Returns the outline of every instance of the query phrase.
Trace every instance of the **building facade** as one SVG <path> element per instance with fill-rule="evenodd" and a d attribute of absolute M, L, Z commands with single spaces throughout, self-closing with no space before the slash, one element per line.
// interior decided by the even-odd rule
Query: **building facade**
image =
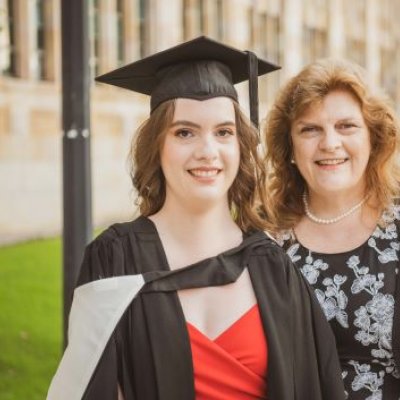
<path fill-rule="evenodd" d="M 395 50 L 400 49 L 400 0 L 245 0 L 87 0 L 89 5 L 90 55 L 91 77 L 202 34 L 239 48 L 255 50 L 258 55 L 283 66 L 282 70 L 260 80 L 260 118 L 264 117 L 280 85 L 307 63 L 319 58 L 330 56 L 348 58 L 366 67 L 371 84 L 383 86 L 399 109 L 400 101 L 400 52 Z M 58 233 L 62 225 L 61 116 L 61 0 L 0 0 L 0 243 L 4 243 Z M 91 89 L 91 131 L 94 221 L 97 226 L 132 217 L 134 210 L 134 198 L 126 166 L 126 159 L 134 130 L 147 116 L 149 108 L 148 99 L 144 96 L 93 83 Z M 242 99 L 246 99 L 246 84 L 241 84 L 238 89 Z"/>

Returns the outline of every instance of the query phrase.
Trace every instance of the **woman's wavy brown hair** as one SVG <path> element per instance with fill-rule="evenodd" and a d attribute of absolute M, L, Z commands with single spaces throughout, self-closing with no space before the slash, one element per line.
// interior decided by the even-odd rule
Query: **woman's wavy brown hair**
<path fill-rule="evenodd" d="M 308 65 L 282 88 L 267 117 L 264 131 L 266 147 L 265 163 L 269 172 L 266 183 L 266 200 L 265 207 L 268 229 L 273 232 L 291 228 L 297 224 L 304 213 L 302 195 L 306 189 L 306 183 L 295 165 L 291 163 L 293 152 L 290 132 L 293 121 L 299 117 L 311 106 L 319 103 L 330 92 L 336 90 L 345 90 L 354 96 L 359 102 L 363 116 L 370 133 L 371 153 L 366 172 L 366 189 L 374 203 L 384 208 L 399 195 L 400 183 L 399 148 L 399 122 L 387 98 L 381 94 L 376 93 L 367 85 L 364 70 L 357 65 L 343 60 L 324 59 Z"/>
<path fill-rule="evenodd" d="M 175 101 L 171 100 L 163 103 L 153 111 L 149 118 L 140 126 L 133 139 L 129 159 L 131 180 L 137 192 L 137 202 L 141 214 L 145 216 L 151 215 L 159 211 L 165 202 L 166 194 L 165 180 L 160 163 L 160 153 L 164 142 L 165 134 L 173 120 L 175 108 Z M 233 219 L 244 232 L 265 229 L 265 221 L 256 210 L 256 204 L 261 198 L 264 203 L 265 166 L 258 152 L 259 139 L 257 130 L 243 113 L 237 103 L 233 102 L 236 120 L 236 127 L 240 150 L 240 161 L 238 173 L 228 192 L 228 199 Z"/>

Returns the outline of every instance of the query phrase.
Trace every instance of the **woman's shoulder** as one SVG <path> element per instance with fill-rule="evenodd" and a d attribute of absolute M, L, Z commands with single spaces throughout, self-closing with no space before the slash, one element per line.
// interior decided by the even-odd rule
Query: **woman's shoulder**
<path fill-rule="evenodd" d="M 103 244 L 112 242 L 116 241 L 120 241 L 132 234 L 139 233 L 153 233 L 152 225 L 151 221 L 147 218 L 143 216 L 140 216 L 135 219 L 131 221 L 115 223 L 111 225 L 103 231 L 91 242 L 89 246 L 95 244 Z"/>
<path fill-rule="evenodd" d="M 140 217 L 132 221 L 114 224 L 101 233 L 86 247 L 78 283 L 82 284 L 93 280 L 122 275 L 140 273 L 137 258 L 141 256 L 141 248 L 138 242 L 137 235 L 143 232 L 151 232 L 151 226 L 146 218 Z"/>
<path fill-rule="evenodd" d="M 258 245 L 254 247 L 261 249 L 277 249 L 281 248 L 275 236 L 271 234 L 271 233 L 267 231 L 263 231 L 259 230 L 260 231 L 255 231 L 245 237 L 246 241 L 249 238 L 253 238 L 253 241 L 257 241 Z"/>
<path fill-rule="evenodd" d="M 303 285 L 304 278 L 298 269 L 294 264 L 290 256 L 285 250 L 277 241 L 274 235 L 273 239 L 266 236 L 266 240 L 257 248 L 253 251 L 252 255 L 254 256 L 253 261 L 249 264 L 249 268 L 255 276 L 257 281 L 261 282 L 266 287 L 270 287 L 270 285 L 281 288 L 286 294 L 289 287 L 295 284 Z"/>
<path fill-rule="evenodd" d="M 264 231 L 259 233 L 259 237 L 263 237 L 265 239 L 260 242 L 253 252 L 254 255 L 267 256 L 268 260 L 264 260 L 269 264 L 274 265 L 274 268 L 279 265 L 286 267 L 290 263 L 290 259 L 286 253 L 280 242 L 278 237 L 267 232 Z"/>

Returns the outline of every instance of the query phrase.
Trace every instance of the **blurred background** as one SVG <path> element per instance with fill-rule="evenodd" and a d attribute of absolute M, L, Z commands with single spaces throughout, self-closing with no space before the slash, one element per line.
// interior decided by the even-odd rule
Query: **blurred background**
<path fill-rule="evenodd" d="M 281 65 L 283 69 L 260 80 L 260 119 L 264 118 L 278 88 L 304 65 L 316 59 L 329 56 L 351 59 L 366 68 L 371 84 L 383 87 L 400 112 L 400 0 L 93 0 L 88 0 L 89 11 L 91 91 L 91 136 L 93 199 L 93 220 L 96 227 L 132 218 L 134 211 L 134 199 L 126 166 L 129 144 L 136 127 L 147 117 L 149 110 L 148 97 L 92 82 L 95 76 L 202 34 L 239 48 L 253 50 L 261 57 Z M 0 0 L 0 247 L 0 377 L 0 400 L 19 399 L 43 399 L 61 351 L 61 251 L 58 236 L 62 229 L 61 54 L 61 0 Z M 243 83 L 239 88 L 242 104 L 246 104 L 247 88 Z"/>

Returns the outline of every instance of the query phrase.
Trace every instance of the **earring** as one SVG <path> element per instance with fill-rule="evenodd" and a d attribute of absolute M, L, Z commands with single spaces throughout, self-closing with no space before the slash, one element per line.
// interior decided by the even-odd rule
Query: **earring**
<path fill-rule="evenodd" d="M 293 158 L 290 160 L 291 164 L 295 164 L 295 160 Z"/>

